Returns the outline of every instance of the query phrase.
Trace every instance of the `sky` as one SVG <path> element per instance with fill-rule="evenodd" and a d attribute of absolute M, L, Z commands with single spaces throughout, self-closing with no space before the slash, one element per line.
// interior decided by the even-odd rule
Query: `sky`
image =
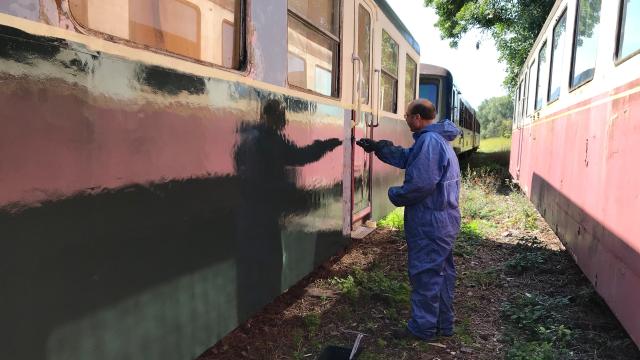
<path fill-rule="evenodd" d="M 505 66 L 498 62 L 498 56 L 493 39 L 476 31 L 465 34 L 456 50 L 449 47 L 449 42 L 441 39 L 439 30 L 434 25 L 438 18 L 433 8 L 425 8 L 423 0 L 387 0 L 420 45 L 421 51 L 421 63 L 433 64 L 447 68 L 453 75 L 456 84 L 462 92 L 462 95 L 476 110 L 483 100 L 496 96 L 502 96 L 508 94 L 501 84 L 506 76 Z M 476 50 L 476 43 L 481 40 L 480 48 Z"/>

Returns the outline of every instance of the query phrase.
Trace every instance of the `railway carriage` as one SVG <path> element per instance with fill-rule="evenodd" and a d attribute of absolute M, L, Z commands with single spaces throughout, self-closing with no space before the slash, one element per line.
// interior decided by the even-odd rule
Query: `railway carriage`
<path fill-rule="evenodd" d="M 452 145 L 458 155 L 478 150 L 480 143 L 480 124 L 476 116 L 475 110 L 464 100 L 459 89 L 455 84 L 452 74 L 445 68 L 429 64 L 420 64 L 419 96 L 429 100 L 436 106 L 437 112 L 436 120 L 449 119 L 459 127 L 463 134 L 453 141 Z"/>
<path fill-rule="evenodd" d="M 381 164 L 353 144 L 361 136 L 389 139 L 406 146 L 413 142 L 402 116 L 405 105 L 417 95 L 419 48 L 413 37 L 384 0 L 112 0 L 7 0 L 0 2 L 0 256 L 0 359 L 178 359 L 195 357 L 346 245 L 351 235 L 365 220 L 379 218 L 393 208 L 386 198 L 386 187 L 402 182 L 403 172 Z"/>
<path fill-rule="evenodd" d="M 640 132 L 640 4 L 632 0 L 557 0 L 521 72 L 515 99 L 515 113 L 510 168 L 510 172 L 566 246 L 583 271 L 637 344 L 640 344 L 640 231 L 637 224 L 640 211 L 640 173 L 635 165 Z"/>

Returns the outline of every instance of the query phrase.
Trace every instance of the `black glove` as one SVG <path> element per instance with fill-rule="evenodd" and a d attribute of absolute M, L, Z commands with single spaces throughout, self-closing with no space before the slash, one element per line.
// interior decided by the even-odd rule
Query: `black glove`
<path fill-rule="evenodd" d="M 370 153 L 376 150 L 377 144 L 377 142 L 371 139 L 367 138 L 362 138 L 355 142 L 358 146 L 362 147 L 365 152 Z"/>
<path fill-rule="evenodd" d="M 368 153 L 380 150 L 385 147 L 394 145 L 391 141 L 385 140 L 374 141 L 374 140 L 367 138 L 362 138 L 356 142 L 357 145 L 361 147 Z"/>

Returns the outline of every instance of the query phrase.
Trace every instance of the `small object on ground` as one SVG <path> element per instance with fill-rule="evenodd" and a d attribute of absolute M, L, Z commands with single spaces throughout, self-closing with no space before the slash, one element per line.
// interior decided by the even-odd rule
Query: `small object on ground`
<path fill-rule="evenodd" d="M 376 221 L 368 220 L 365 222 L 365 226 L 369 228 L 375 228 L 373 229 L 377 228 L 377 224 Z"/>
<path fill-rule="evenodd" d="M 327 289 L 323 289 L 314 287 L 306 289 L 306 293 L 307 295 L 312 297 L 323 298 L 333 298 L 337 297 L 336 293 L 334 291 Z"/>
<path fill-rule="evenodd" d="M 443 344 L 439 343 L 435 343 L 429 342 L 430 343 L 426 343 L 429 345 L 442 348 L 446 348 L 447 346 Z"/>
<path fill-rule="evenodd" d="M 469 348 L 465 347 L 462 347 L 460 350 L 461 352 L 466 353 L 468 354 L 473 352 L 473 350 Z"/>
<path fill-rule="evenodd" d="M 317 360 L 356 360 L 362 351 L 362 348 L 360 348 L 361 341 L 366 334 L 354 331 L 344 330 L 345 332 L 350 333 L 356 334 L 357 336 L 353 346 L 351 349 L 345 347 L 333 346 L 329 346 L 324 349 Z"/>

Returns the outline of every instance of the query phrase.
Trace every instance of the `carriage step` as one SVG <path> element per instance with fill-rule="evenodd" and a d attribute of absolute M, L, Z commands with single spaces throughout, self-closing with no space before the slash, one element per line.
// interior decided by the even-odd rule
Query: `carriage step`
<path fill-rule="evenodd" d="M 356 227 L 351 233 L 351 238 L 354 239 L 361 240 L 363 239 L 377 229 L 375 227 L 361 226 Z"/>

